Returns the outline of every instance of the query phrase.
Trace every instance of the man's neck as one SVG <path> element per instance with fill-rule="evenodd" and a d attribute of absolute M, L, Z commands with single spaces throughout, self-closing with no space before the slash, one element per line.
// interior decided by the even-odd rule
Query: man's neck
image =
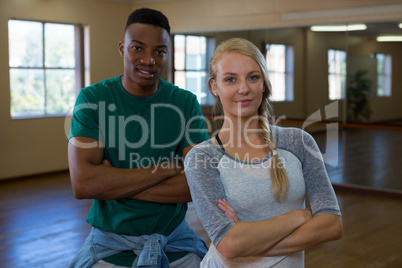
<path fill-rule="evenodd" d="M 128 79 L 126 79 L 124 75 L 123 75 L 120 80 L 125 91 L 131 95 L 135 96 L 136 97 L 148 97 L 154 95 L 158 90 L 160 84 L 160 80 L 158 78 L 157 82 L 153 84 L 146 87 L 134 83 Z"/>

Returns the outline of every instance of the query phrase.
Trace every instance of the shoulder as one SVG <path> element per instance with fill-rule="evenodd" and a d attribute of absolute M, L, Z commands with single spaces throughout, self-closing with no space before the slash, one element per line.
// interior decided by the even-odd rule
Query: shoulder
<path fill-rule="evenodd" d="M 187 90 L 181 88 L 170 83 L 160 79 L 161 82 L 160 87 L 160 91 L 157 98 L 157 102 L 167 103 L 170 105 L 172 105 L 183 113 L 187 119 L 195 117 L 202 117 L 202 110 L 200 105 L 195 94 Z"/>
<path fill-rule="evenodd" d="M 276 143 L 278 147 L 283 147 L 285 148 L 291 146 L 297 145 L 299 146 L 304 144 L 305 143 L 309 143 L 314 142 L 314 141 L 313 137 L 309 133 L 302 129 L 293 127 L 283 127 L 270 125 Z"/>
<path fill-rule="evenodd" d="M 214 143 L 210 139 L 205 141 L 198 144 L 192 148 L 186 156 L 185 161 L 188 165 L 189 162 L 204 161 L 213 162 L 217 164 L 223 155 L 223 153 L 221 149 Z"/>
<path fill-rule="evenodd" d="M 106 79 L 81 89 L 80 94 L 82 95 L 96 97 L 104 96 L 107 93 L 113 93 L 117 91 L 113 89 L 115 89 L 121 86 L 120 76 L 116 76 L 116 77 Z"/>
<path fill-rule="evenodd" d="M 302 129 L 298 128 L 290 127 L 283 127 L 273 126 L 272 129 L 275 141 L 277 148 L 289 152 L 298 158 L 301 163 L 305 163 L 304 162 L 307 156 L 307 158 L 312 154 L 317 155 L 320 151 L 313 137 L 307 132 Z"/>
<path fill-rule="evenodd" d="M 197 98 L 197 96 L 193 93 L 187 90 L 181 88 L 173 84 L 162 79 L 160 79 L 160 88 L 166 96 L 167 93 L 169 96 L 181 99 L 189 99 L 196 100 Z"/>
<path fill-rule="evenodd" d="M 212 141 L 213 140 L 209 139 L 207 140 L 202 142 L 196 145 L 189 151 L 188 155 L 197 155 L 201 154 L 203 155 L 212 156 L 220 153 L 218 149 Z"/>

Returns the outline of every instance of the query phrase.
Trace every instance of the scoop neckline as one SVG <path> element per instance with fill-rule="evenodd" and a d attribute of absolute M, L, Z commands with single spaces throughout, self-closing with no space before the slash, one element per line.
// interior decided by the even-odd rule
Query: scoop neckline
<path fill-rule="evenodd" d="M 256 164 L 260 164 L 269 160 L 272 156 L 272 150 L 264 157 L 256 161 L 247 161 L 239 159 L 229 154 L 218 145 L 220 144 L 217 144 L 210 139 L 209 142 L 211 143 L 221 151 L 221 153 L 232 160 L 245 164 L 252 164 L 252 165 Z"/>

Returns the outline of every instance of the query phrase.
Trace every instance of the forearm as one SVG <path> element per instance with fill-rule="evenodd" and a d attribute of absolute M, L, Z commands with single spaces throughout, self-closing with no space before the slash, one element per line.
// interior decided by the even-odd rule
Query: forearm
<path fill-rule="evenodd" d="M 146 201 L 162 203 L 184 203 L 192 201 L 190 192 L 185 175 L 184 174 L 180 174 L 173 177 L 167 179 L 139 193 L 129 197 L 129 198 Z"/>
<path fill-rule="evenodd" d="M 161 182 L 166 178 L 175 174 L 174 171 L 167 169 L 161 169 L 154 171 L 153 167 L 137 169 L 124 169 L 101 165 L 88 164 L 80 167 L 79 171 L 70 169 L 70 173 L 72 180 L 73 188 L 75 196 L 80 199 L 96 199 L 107 200 L 124 198 L 141 192 Z"/>
<path fill-rule="evenodd" d="M 116 168 L 112 167 L 109 162 L 104 160 L 104 148 L 102 143 L 94 139 L 83 137 L 74 137 L 69 141 L 68 148 L 68 156 L 71 182 L 75 197 L 79 199 L 118 199 L 123 198 L 137 194 L 161 182 L 167 178 L 174 176 L 182 171 L 182 167 L 175 163 L 155 165 L 145 168 L 132 169 Z"/>
<path fill-rule="evenodd" d="M 329 241 L 337 240 L 342 237 L 342 224 L 340 216 L 332 214 L 319 214 L 301 226 L 288 236 L 279 242 L 263 254 L 265 256 L 273 256 L 284 255 L 308 249 Z"/>
<path fill-rule="evenodd" d="M 290 234 L 307 221 L 311 216 L 310 212 L 306 210 L 294 210 L 282 215 L 267 220 L 252 222 L 240 222 L 236 223 L 217 245 L 217 249 L 227 258 L 254 256 L 262 255 L 263 253 L 268 251 L 270 248 Z"/>

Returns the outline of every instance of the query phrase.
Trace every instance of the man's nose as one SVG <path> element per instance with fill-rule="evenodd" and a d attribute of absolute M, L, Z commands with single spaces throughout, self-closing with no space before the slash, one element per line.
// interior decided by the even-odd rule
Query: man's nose
<path fill-rule="evenodd" d="M 151 53 L 144 53 L 141 58 L 141 63 L 143 63 L 147 65 L 154 65 L 155 63 L 155 59 Z"/>

